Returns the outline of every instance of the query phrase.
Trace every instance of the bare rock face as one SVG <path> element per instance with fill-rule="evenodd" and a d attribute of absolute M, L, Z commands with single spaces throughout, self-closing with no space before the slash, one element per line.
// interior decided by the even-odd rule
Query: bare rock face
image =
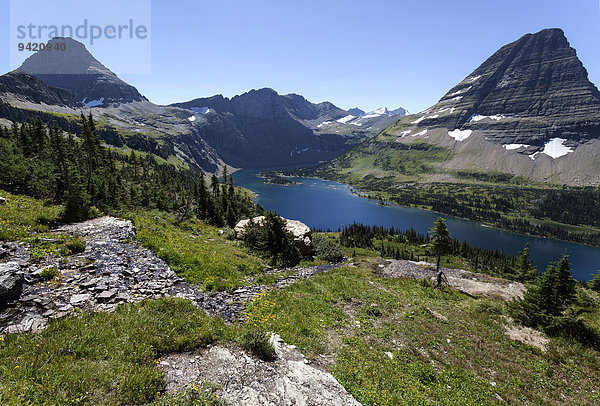
<path fill-rule="evenodd" d="M 524 145 L 515 152 L 529 155 L 542 150 L 548 141 L 555 138 L 564 140 L 564 146 L 573 148 L 595 138 L 600 138 L 600 92 L 588 78 L 588 73 L 561 29 L 546 29 L 534 34 L 528 34 L 498 50 L 466 78 L 450 90 L 417 124 L 421 128 L 444 127 L 450 130 L 456 129 L 478 131 L 488 139 L 506 145 Z"/>
<path fill-rule="evenodd" d="M 176 354 L 163 359 L 159 366 L 166 374 L 168 392 L 175 393 L 190 387 L 197 381 L 213 384 L 222 385 L 220 396 L 228 405 L 259 406 L 313 405 L 318 406 L 356 406 L 360 405 L 341 385 L 331 374 L 323 372 L 312 366 L 294 346 L 288 345 L 277 335 L 273 333 L 271 340 L 278 358 L 272 362 L 267 362 L 256 359 L 239 350 L 229 348 L 219 345 L 215 345 L 200 353 Z"/>
<path fill-rule="evenodd" d="M 309 255 L 313 252 L 311 236 L 311 229 L 303 223 L 297 220 L 292 220 L 284 219 L 286 223 L 286 230 L 294 235 L 294 241 L 299 250 L 302 255 Z M 250 221 L 250 219 L 239 220 L 235 227 L 234 231 L 237 239 L 243 239 L 246 227 Z M 262 225 L 265 220 L 265 216 L 257 216 L 252 219 L 253 222 Z"/>
<path fill-rule="evenodd" d="M 11 301 L 14 301 L 20 297 L 24 280 L 24 275 L 20 265 L 16 262 L 0 263 L 0 307 Z"/>

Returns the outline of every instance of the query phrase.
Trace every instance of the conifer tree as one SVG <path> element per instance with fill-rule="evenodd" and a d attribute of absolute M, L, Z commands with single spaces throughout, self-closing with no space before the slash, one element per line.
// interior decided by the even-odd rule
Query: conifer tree
<path fill-rule="evenodd" d="M 598 271 L 591 281 L 589 283 L 589 288 L 597 292 L 600 292 L 600 271 Z"/>
<path fill-rule="evenodd" d="M 440 285 L 443 277 L 443 273 L 440 269 L 441 257 L 448 254 L 452 253 L 452 239 L 446 225 L 444 219 L 440 217 L 435 223 L 433 228 L 430 229 L 430 235 L 431 239 L 429 244 L 429 248 L 432 254 L 437 258 L 436 263 L 436 269 L 437 277 L 436 286 Z"/>
<path fill-rule="evenodd" d="M 530 245 L 531 244 L 527 243 L 517 260 L 516 265 L 514 268 L 514 272 L 516 275 L 516 279 L 522 282 L 526 281 L 530 281 L 535 279 L 537 275 L 537 269 L 533 263 L 530 259 Z"/>

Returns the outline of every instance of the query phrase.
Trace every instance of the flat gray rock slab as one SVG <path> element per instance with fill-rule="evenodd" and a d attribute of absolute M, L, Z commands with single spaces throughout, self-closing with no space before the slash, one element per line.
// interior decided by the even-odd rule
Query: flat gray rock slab
<path fill-rule="evenodd" d="M 222 345 L 216 345 L 197 353 L 175 354 L 163 359 L 158 366 L 166 373 L 167 389 L 170 393 L 177 393 L 198 384 L 206 383 L 222 386 L 219 396 L 229 405 L 258 406 L 272 405 L 277 406 L 310 406 L 356 406 L 360 405 L 331 374 L 322 371 L 310 365 L 303 355 L 293 346 L 287 345 L 278 335 L 272 334 L 271 341 L 276 349 L 277 359 L 271 362 L 266 362 L 253 357 L 238 349 L 229 348 Z"/>

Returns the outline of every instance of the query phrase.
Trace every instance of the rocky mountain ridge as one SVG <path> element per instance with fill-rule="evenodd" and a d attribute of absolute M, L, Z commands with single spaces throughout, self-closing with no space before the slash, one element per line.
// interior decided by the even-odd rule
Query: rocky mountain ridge
<path fill-rule="evenodd" d="M 66 52 L 37 52 L 23 63 L 20 71 L 29 73 L 15 81 L 15 73 L 7 74 L 0 84 L 0 99 L 4 104 L 0 114 L 4 124 L 37 116 L 47 123 L 55 121 L 66 131 L 72 132 L 76 127 L 73 123 L 81 113 L 92 114 L 100 122 L 101 136 L 106 142 L 118 148 L 125 146 L 135 150 L 147 152 L 186 168 L 215 173 L 226 164 L 235 167 L 264 167 L 325 161 L 372 136 L 396 121 L 397 117 L 386 113 L 363 117 L 351 123 L 347 122 L 348 113 L 328 102 L 312 103 L 297 94 L 281 95 L 269 88 L 253 90 L 230 99 L 219 95 L 166 106 L 155 105 L 142 96 L 134 87 L 124 82 L 92 56 L 83 44 L 69 38 L 55 38 L 50 43 L 66 43 Z"/>

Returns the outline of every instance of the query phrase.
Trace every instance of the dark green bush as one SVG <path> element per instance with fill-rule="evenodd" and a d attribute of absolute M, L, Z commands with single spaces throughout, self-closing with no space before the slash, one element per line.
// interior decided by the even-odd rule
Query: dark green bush
<path fill-rule="evenodd" d="M 269 259 L 271 265 L 278 266 L 289 267 L 297 265 L 300 261 L 300 253 L 294 242 L 294 235 L 285 229 L 285 220 L 278 216 L 272 211 L 265 212 L 265 219 L 261 224 L 250 221 L 245 228 L 244 241 L 245 245 L 254 251 Z"/>
<path fill-rule="evenodd" d="M 321 234 L 314 234 L 312 238 L 312 242 L 315 254 L 316 257 L 325 261 L 332 263 L 338 263 L 344 260 L 344 254 L 342 250 L 341 245 L 335 240 L 326 237 Z"/>

